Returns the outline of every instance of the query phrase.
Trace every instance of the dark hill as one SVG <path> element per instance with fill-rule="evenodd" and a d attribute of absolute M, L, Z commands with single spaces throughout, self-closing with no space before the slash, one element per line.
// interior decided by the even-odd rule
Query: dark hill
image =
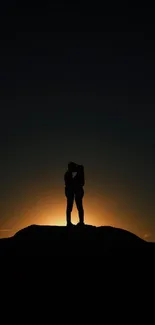
<path fill-rule="evenodd" d="M 155 244 L 146 242 L 130 232 L 124 230 L 111 227 L 97 227 L 85 225 L 84 227 L 74 226 L 70 228 L 54 226 L 42 226 L 32 225 L 16 233 L 13 237 L 0 240 L 0 256 L 1 266 L 0 271 L 2 282 L 5 288 L 14 286 L 14 292 L 17 292 L 17 283 L 21 289 L 20 297 L 26 297 L 25 292 L 28 291 L 28 297 L 33 289 L 35 293 L 35 297 L 40 297 L 41 287 L 46 292 L 42 299 L 47 299 L 50 291 L 54 300 L 58 294 L 58 302 L 63 295 L 63 301 L 66 301 L 67 293 L 74 301 L 78 296 L 78 292 L 85 294 L 86 302 L 92 295 L 93 290 L 99 290 L 98 294 L 93 296 L 95 301 L 97 296 L 104 292 L 104 296 L 110 292 L 109 287 L 117 283 L 119 287 L 116 291 L 120 290 L 121 284 L 124 288 L 124 283 L 130 287 L 128 280 L 134 273 L 134 278 L 136 283 L 143 280 L 143 286 L 146 279 L 154 279 L 154 275 L 153 268 L 155 252 Z M 146 277 L 145 267 L 150 275 Z M 111 288 L 111 292 L 115 293 L 115 289 Z M 126 293 L 128 296 L 128 291 L 126 288 Z"/>
<path fill-rule="evenodd" d="M 115 254 L 119 255 L 120 254 L 125 256 L 129 254 L 136 254 L 154 252 L 155 250 L 155 245 L 147 242 L 141 239 L 135 235 L 125 230 L 105 226 L 101 227 L 97 227 L 86 225 L 82 227 L 80 226 L 65 227 L 55 226 L 44 226 L 32 225 L 17 232 L 13 237 L 6 239 L 0 239 L 0 255 L 3 256 L 71 256 L 81 256 L 85 255 L 92 256 L 101 256 Z"/>

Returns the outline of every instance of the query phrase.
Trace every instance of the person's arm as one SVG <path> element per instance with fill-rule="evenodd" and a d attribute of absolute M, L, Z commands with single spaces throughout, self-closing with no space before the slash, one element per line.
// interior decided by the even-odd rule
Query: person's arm
<path fill-rule="evenodd" d="M 64 174 L 64 178 L 65 186 L 67 186 L 68 182 L 68 171 Z"/>
<path fill-rule="evenodd" d="M 79 174 L 81 186 L 84 186 L 85 184 L 84 168 L 84 166 L 82 165 L 77 165 L 77 169 Z"/>
<path fill-rule="evenodd" d="M 72 175 L 70 171 L 66 171 L 66 172 L 64 176 L 65 185 L 66 187 L 70 187 L 72 184 Z"/>

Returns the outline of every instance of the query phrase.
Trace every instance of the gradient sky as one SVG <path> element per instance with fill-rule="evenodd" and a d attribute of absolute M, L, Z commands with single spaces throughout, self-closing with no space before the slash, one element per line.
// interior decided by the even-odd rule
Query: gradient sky
<path fill-rule="evenodd" d="M 1 5 L 0 12 L 1 20 L 0 101 L 1 112 L 0 121 L 0 237 L 10 236 L 19 229 L 30 224 L 65 224 L 65 203 L 63 176 L 69 160 L 85 165 L 86 182 L 84 203 L 86 223 L 97 225 L 111 225 L 127 229 L 148 240 L 155 241 L 155 202 L 154 198 L 155 188 L 155 154 L 154 150 L 155 138 L 154 118 L 155 96 L 155 56 L 153 26 L 154 19 L 152 8 L 130 8 L 127 4 L 120 7 L 108 6 L 102 9 L 96 3 L 96 7 L 84 7 L 83 2 L 79 1 L 78 6 L 61 3 L 38 6 L 23 1 L 20 8 L 13 0 Z M 74 208 L 72 221 L 77 222 L 77 213 Z"/>

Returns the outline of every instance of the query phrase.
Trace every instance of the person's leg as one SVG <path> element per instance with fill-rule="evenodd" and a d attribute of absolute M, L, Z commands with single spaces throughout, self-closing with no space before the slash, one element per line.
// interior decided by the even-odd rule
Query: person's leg
<path fill-rule="evenodd" d="M 71 223 L 71 213 L 73 208 L 74 198 L 74 194 L 71 193 L 71 194 L 67 196 L 67 204 L 66 213 L 67 225 L 70 225 Z"/>
<path fill-rule="evenodd" d="M 79 194 L 75 195 L 75 199 L 77 208 L 78 209 L 79 217 L 80 224 L 84 224 L 84 216 L 83 201 L 82 203 L 83 196 L 81 195 L 77 195 Z"/>

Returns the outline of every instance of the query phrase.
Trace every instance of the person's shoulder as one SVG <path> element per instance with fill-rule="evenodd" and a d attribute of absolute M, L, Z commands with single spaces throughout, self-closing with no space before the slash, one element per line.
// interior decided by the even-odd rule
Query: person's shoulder
<path fill-rule="evenodd" d="M 68 177 L 70 174 L 68 170 L 67 170 L 64 175 L 64 177 Z"/>

